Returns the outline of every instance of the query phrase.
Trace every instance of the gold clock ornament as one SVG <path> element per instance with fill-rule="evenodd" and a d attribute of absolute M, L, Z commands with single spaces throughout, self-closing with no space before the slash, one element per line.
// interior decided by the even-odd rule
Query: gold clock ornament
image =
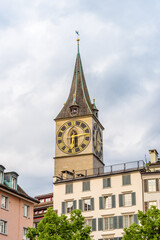
<path fill-rule="evenodd" d="M 91 139 L 91 132 L 89 126 L 84 122 L 80 120 L 77 120 L 73 121 L 68 121 L 61 126 L 57 133 L 56 140 L 58 146 L 60 150 L 67 154 L 77 154 L 83 151 L 88 146 Z"/>

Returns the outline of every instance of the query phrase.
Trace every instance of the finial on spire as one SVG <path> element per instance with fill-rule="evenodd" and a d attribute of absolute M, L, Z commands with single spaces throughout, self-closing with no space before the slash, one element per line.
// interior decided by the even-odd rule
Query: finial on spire
<path fill-rule="evenodd" d="M 79 31 L 75 31 L 75 32 L 77 35 L 77 49 L 79 54 L 79 40 L 80 42 L 79 36 L 79 34 L 80 36 Z"/>

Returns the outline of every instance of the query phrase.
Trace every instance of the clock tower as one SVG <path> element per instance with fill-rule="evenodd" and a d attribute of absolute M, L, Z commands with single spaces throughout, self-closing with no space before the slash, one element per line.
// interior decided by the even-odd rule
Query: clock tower
<path fill-rule="evenodd" d="M 94 173 L 94 169 L 100 168 L 102 172 L 104 167 L 103 158 L 103 127 L 100 122 L 98 118 L 98 110 L 95 105 L 95 100 L 91 103 L 83 71 L 82 64 L 80 56 L 79 47 L 79 39 L 77 39 L 77 48 L 78 48 L 72 83 L 69 95 L 67 100 L 57 117 L 55 118 L 56 126 L 55 159 L 55 163 L 54 176 L 61 176 L 65 172 L 72 174 L 83 174 L 85 170 L 90 170 L 92 175 Z"/>

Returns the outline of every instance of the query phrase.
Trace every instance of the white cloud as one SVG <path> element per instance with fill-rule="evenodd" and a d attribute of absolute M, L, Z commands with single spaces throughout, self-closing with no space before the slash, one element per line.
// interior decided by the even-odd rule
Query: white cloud
<path fill-rule="evenodd" d="M 121 2 L 117 0 L 111 1 L 83 1 L 63 0 L 57 1 L 49 0 L 23 1 L 15 0 L 11 2 L 6 0 L 0 3 L 0 44 L 1 48 L 0 61 L 1 76 L 0 81 L 0 127 L 1 131 L 0 138 L 0 155 L 1 163 L 9 170 L 18 171 L 21 186 L 32 196 L 52 190 L 52 186 L 55 128 L 53 120 L 56 116 L 66 100 L 68 95 L 73 74 L 76 52 L 76 37 L 73 33 L 77 28 L 80 32 L 80 48 L 85 75 L 91 99 L 96 97 L 96 104 L 100 111 L 100 119 L 105 128 L 104 141 L 104 159 L 107 164 L 143 159 L 149 148 L 159 148 L 160 133 L 159 120 L 159 91 L 160 87 L 159 56 L 159 24 L 160 20 L 158 8 L 160 1 L 148 1 L 144 3 L 137 1 L 125 1 Z"/>

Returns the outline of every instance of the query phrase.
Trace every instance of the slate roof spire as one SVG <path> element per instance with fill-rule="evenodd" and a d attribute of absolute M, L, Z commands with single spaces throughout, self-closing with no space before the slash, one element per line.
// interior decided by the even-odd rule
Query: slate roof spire
<path fill-rule="evenodd" d="M 75 66 L 74 71 L 73 78 L 70 91 L 69 96 L 66 102 L 58 115 L 55 120 L 58 119 L 72 117 L 78 116 L 93 115 L 94 113 L 93 105 L 91 102 L 88 91 L 86 83 L 84 76 L 82 65 L 79 48 L 79 37 L 77 40 L 77 54 Z M 74 115 L 73 113 L 73 109 L 75 110 Z"/>

